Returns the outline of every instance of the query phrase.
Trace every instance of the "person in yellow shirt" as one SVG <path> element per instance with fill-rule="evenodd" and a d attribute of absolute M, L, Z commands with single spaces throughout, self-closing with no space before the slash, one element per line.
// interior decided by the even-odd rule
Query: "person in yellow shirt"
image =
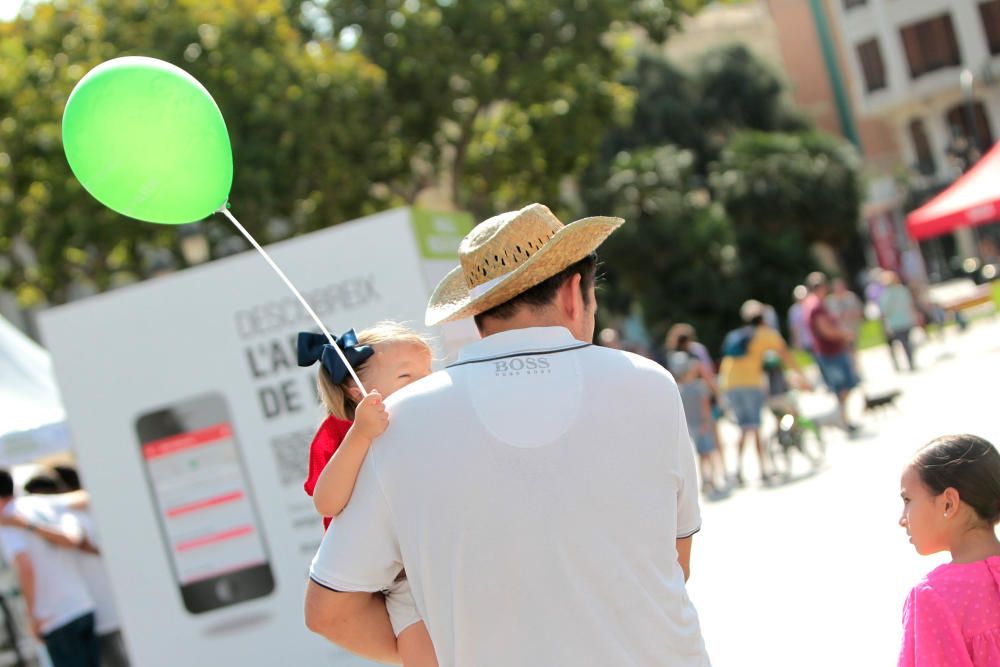
<path fill-rule="evenodd" d="M 724 395 L 726 403 L 741 430 L 737 456 L 736 483 L 741 486 L 744 482 L 742 473 L 743 453 L 748 439 L 753 438 L 759 458 L 762 479 L 766 482 L 769 478 L 760 432 L 762 414 L 765 401 L 765 390 L 764 355 L 771 350 L 780 356 L 787 368 L 793 369 L 801 379 L 801 371 L 780 333 L 766 324 L 764 317 L 764 305 L 754 299 L 742 304 L 740 314 L 746 325 L 728 334 L 724 346 L 724 357 L 721 363 L 719 386 Z"/>

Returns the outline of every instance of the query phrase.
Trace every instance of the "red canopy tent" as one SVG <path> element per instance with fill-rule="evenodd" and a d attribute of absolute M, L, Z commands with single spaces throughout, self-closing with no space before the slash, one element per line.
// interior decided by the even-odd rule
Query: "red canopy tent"
<path fill-rule="evenodd" d="M 959 228 L 983 224 L 1000 220 L 1000 141 L 972 167 L 972 168 L 936 197 L 907 216 L 907 226 L 912 237 L 917 240 L 923 240 L 951 232 Z"/>

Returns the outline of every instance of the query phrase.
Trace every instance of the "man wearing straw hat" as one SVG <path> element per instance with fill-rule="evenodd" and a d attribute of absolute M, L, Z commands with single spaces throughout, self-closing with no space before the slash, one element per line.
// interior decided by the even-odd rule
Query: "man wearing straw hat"
<path fill-rule="evenodd" d="M 685 590 L 692 536 L 701 528 L 694 457 L 676 384 L 658 364 L 627 352 L 594 346 L 596 248 L 624 221 L 595 216 L 564 225 L 543 205 L 536 204 L 483 221 L 463 241 L 459 250 L 461 265 L 442 280 L 427 305 L 427 325 L 474 316 L 483 339 L 464 348 L 455 364 L 399 391 L 386 401 L 391 425 L 369 451 L 350 502 L 325 537 L 311 567 L 305 619 L 309 628 L 355 653 L 390 662 L 396 660 L 395 642 L 381 595 L 405 568 L 420 617 L 426 622 L 441 667 L 662 665 L 701 667 L 708 665 L 697 616 Z"/>

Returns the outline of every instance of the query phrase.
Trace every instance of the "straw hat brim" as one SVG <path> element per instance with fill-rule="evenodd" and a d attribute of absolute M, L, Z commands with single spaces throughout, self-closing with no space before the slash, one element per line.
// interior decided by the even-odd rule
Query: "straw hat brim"
<path fill-rule="evenodd" d="M 582 219 L 566 225 L 554 234 L 548 242 L 490 289 L 475 297 L 471 296 L 461 265 L 450 271 L 441 281 L 430 298 L 426 311 L 425 325 L 432 326 L 477 315 L 505 302 L 549 278 L 595 251 L 625 220 L 614 217 L 595 216 Z"/>

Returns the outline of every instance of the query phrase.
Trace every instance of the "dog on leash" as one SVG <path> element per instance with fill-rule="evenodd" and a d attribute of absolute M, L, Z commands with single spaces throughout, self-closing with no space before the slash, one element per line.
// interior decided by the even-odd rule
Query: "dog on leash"
<path fill-rule="evenodd" d="M 891 408 L 899 410 L 896 404 L 902 392 L 898 390 L 893 390 L 879 394 L 866 394 L 864 398 L 865 402 L 864 409 L 864 413 L 875 413 L 884 412 Z"/>

